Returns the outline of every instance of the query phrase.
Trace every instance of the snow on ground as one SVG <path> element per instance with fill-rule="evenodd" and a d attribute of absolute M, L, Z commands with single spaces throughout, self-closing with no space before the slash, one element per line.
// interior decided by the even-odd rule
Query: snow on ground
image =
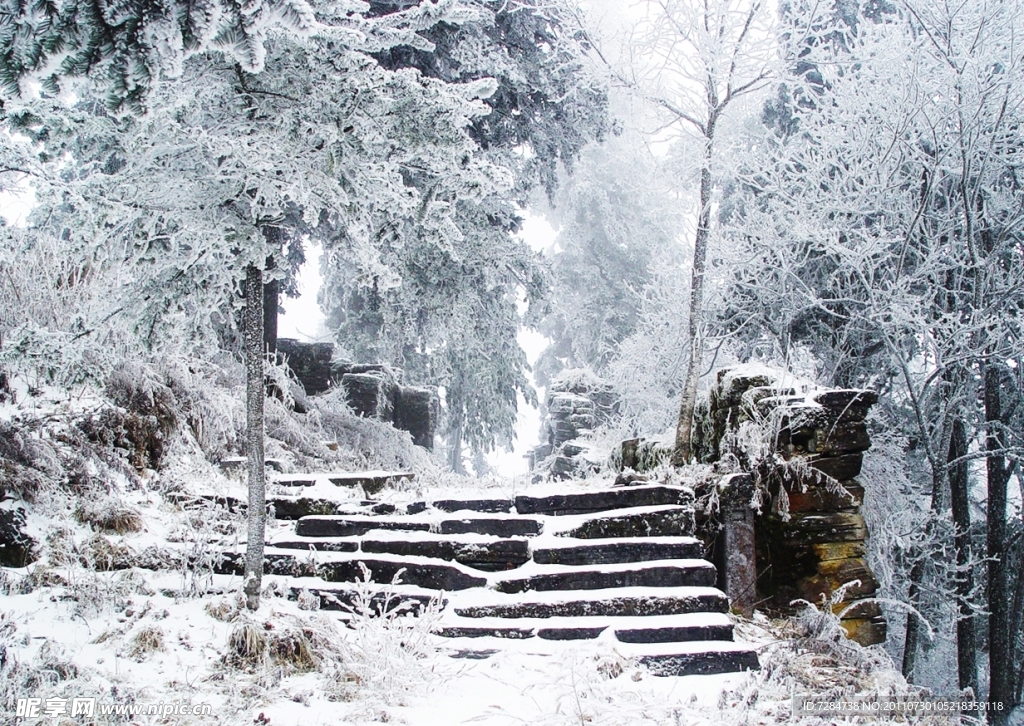
<path fill-rule="evenodd" d="M 13 593 L 2 598 L 0 621 L 9 658 L 35 667 L 35 674 L 77 671 L 74 677 L 58 680 L 56 675 L 32 694 L 44 697 L 95 697 L 102 703 L 171 704 L 211 705 L 210 716 L 153 719 L 150 723 L 260 723 L 259 714 L 276 726 L 393 722 L 421 726 L 461 723 L 510 724 L 545 724 L 710 723 L 674 715 L 715 710 L 722 690 L 750 677 L 738 674 L 681 678 L 654 677 L 619 656 L 609 644 L 597 641 L 555 650 L 555 655 L 536 655 L 528 648 L 514 648 L 484 660 L 452 659 L 442 650 L 422 648 L 417 659 L 396 655 L 396 644 L 383 642 L 407 634 L 414 626 L 399 627 L 393 633 L 345 631 L 327 614 L 302 611 L 297 603 L 269 596 L 256 614 L 237 616 L 231 594 L 177 599 L 159 591 L 179 585 L 174 578 L 133 571 L 80 576 L 64 585 L 44 586 L 24 594 Z M 239 617 L 267 635 L 289 629 L 319 632 L 341 648 L 340 673 L 355 680 L 330 684 L 322 673 L 294 671 L 288 660 L 260 662 L 251 668 L 230 662 L 237 652 L 229 643 Z"/>
<path fill-rule="evenodd" d="M 430 631 L 441 615 L 432 607 L 421 617 L 369 617 L 369 589 L 352 615 L 313 610 L 313 598 L 288 599 L 289 586 L 303 587 L 302 579 L 266 576 L 262 606 L 253 614 L 239 608 L 240 577 L 211 574 L 213 558 L 242 544 L 245 528 L 241 515 L 210 503 L 186 509 L 166 495 L 203 492 L 244 497 L 242 481 L 223 474 L 195 447 L 171 440 L 161 470 L 128 475 L 108 466 L 100 488 L 76 489 L 72 481 L 43 483 L 30 504 L 8 498 L 2 506 L 28 506 L 29 532 L 42 544 L 44 557 L 25 569 L 0 568 L 0 722 L 10 723 L 19 698 L 35 698 L 40 714 L 92 697 L 95 709 L 114 706 L 158 707 L 165 713 L 124 718 L 95 712 L 93 719 L 23 718 L 15 723 L 253 724 L 342 726 L 368 723 L 541 725 L 704 724 L 776 724 L 791 720 L 790 697 L 794 688 L 831 693 L 907 688 L 882 652 L 844 643 L 831 620 L 802 641 L 787 639 L 778 626 L 747 622 L 737 625 L 741 640 L 760 644 L 763 669 L 759 673 L 716 676 L 655 677 L 629 657 L 629 648 L 608 638 L 572 643 L 505 641 L 489 659 L 452 658 L 464 639 L 444 640 Z M 595 477 L 583 482 L 531 485 L 527 481 L 491 478 L 476 483 L 428 472 L 387 491 L 382 498 L 404 503 L 416 499 L 507 498 L 524 493 L 540 495 L 607 487 L 611 477 Z M 20 398 L 19 410 L 0 410 L 0 420 L 13 425 L 20 414 L 64 428 L 75 411 L 91 410 L 96 400 L 57 393 Z M 321 476 L 313 488 L 272 485 L 270 493 L 362 500 L 362 491 L 335 486 Z M 197 715 L 181 713 L 182 705 L 210 709 Z M 569 597 L 563 594 L 534 593 L 531 598 Z M 483 590 L 473 596 L 510 598 Z"/>

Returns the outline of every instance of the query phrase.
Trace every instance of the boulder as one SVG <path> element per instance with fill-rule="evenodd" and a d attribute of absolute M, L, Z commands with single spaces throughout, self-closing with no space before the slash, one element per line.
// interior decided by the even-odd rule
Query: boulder
<path fill-rule="evenodd" d="M 414 444 L 432 451 L 434 441 L 437 401 L 435 394 L 430 388 L 398 387 L 394 404 L 394 423 L 396 427 L 411 434 Z"/>
<path fill-rule="evenodd" d="M 37 541 L 25 532 L 26 522 L 26 513 L 24 508 L 19 507 L 12 509 L 0 509 L 0 565 L 17 568 L 24 567 L 36 561 L 40 555 Z"/>
<path fill-rule="evenodd" d="M 353 412 L 360 416 L 389 422 L 393 419 L 398 386 L 393 375 L 383 370 L 363 373 L 345 373 L 341 379 L 341 384 L 345 391 L 347 400 Z"/>

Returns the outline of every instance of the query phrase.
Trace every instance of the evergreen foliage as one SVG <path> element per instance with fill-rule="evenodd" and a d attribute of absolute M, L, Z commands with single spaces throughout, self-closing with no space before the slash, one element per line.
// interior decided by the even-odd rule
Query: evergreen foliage
<path fill-rule="evenodd" d="M 518 237 L 520 210 L 536 185 L 553 194 L 560 166 L 569 167 L 586 142 L 604 135 L 607 116 L 605 92 L 583 71 L 584 44 L 579 38 L 569 3 L 501 2 L 490 0 L 475 5 L 480 15 L 471 23 L 439 23 L 423 34 L 432 44 L 430 51 L 402 44 L 374 55 L 385 67 L 400 72 L 416 69 L 428 77 L 452 84 L 490 84 L 491 92 L 481 99 L 487 110 L 471 119 L 466 131 L 476 146 L 463 161 L 475 158 L 505 170 L 508 175 L 500 187 L 455 188 L 452 181 L 423 173 L 408 173 L 405 180 L 435 206 L 452 211 L 444 229 L 416 216 L 402 218 L 384 204 L 378 210 L 375 225 L 379 254 L 354 266 L 350 258 L 334 255 L 325 257 L 326 303 L 341 346 L 354 358 L 380 360 L 403 368 L 409 381 L 445 387 L 445 430 L 451 466 L 461 471 L 464 441 L 475 456 L 512 440 L 519 396 L 532 403 L 536 397 L 526 377 L 526 357 L 515 339 L 521 321 L 517 307 L 521 297 L 533 308 L 546 293 L 546 274 L 538 259 Z M 384 15 L 407 3 L 372 3 L 373 11 Z"/>

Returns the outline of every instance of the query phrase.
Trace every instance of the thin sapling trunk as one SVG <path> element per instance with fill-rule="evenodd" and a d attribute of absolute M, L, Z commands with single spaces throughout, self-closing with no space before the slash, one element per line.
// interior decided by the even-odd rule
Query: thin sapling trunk
<path fill-rule="evenodd" d="M 243 320 L 243 333 L 246 371 L 246 429 L 248 485 L 247 540 L 244 570 L 244 592 L 247 610 L 256 610 L 259 605 L 264 559 L 264 543 L 266 520 L 264 441 L 264 349 L 263 289 L 262 271 L 254 265 L 246 267 L 245 290 L 245 306 Z"/>

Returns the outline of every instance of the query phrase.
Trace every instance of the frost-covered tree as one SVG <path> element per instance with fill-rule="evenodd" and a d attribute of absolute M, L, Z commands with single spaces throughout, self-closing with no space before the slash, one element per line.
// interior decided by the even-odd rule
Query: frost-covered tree
<path fill-rule="evenodd" d="M 538 328 L 551 342 L 537 362 L 535 376 L 542 386 L 564 369 L 587 367 L 603 375 L 622 341 L 636 331 L 640 323 L 645 293 L 658 270 L 682 265 L 682 245 L 678 237 L 684 222 L 677 181 L 668 170 L 668 161 L 653 154 L 637 123 L 623 120 L 624 130 L 584 150 L 571 176 L 565 179 L 546 216 L 560 229 L 552 249 L 545 251 L 552 270 L 552 297 Z M 625 118 L 631 108 L 624 103 L 616 115 Z"/>
<path fill-rule="evenodd" d="M 792 98 L 783 135 L 768 136 L 746 180 L 749 193 L 735 200 L 730 233 L 744 244 L 752 264 L 737 274 L 732 299 L 739 318 L 778 338 L 804 342 L 829 356 L 853 356 L 842 370 L 845 385 L 878 385 L 916 438 L 930 473 L 924 498 L 931 523 L 909 549 L 909 598 L 921 607 L 944 598 L 928 575 L 945 572 L 957 592 L 961 625 L 978 611 L 969 575 L 979 559 L 971 550 L 969 496 L 975 477 L 984 483 L 986 519 L 989 699 L 1009 705 L 1020 701 L 1022 655 L 1017 627 L 1020 622 L 1020 551 L 1011 547 L 1006 528 L 1020 516 L 1008 510 L 1008 486 L 1017 467 L 1022 443 L 1010 423 L 1022 403 L 1016 372 L 1021 358 L 1022 252 L 1019 223 L 1024 201 L 1018 179 L 1019 133 L 1024 97 L 1024 78 L 1015 46 L 1024 18 L 1014 5 L 937 6 L 909 3 L 857 28 L 833 22 L 829 36 L 842 43 L 805 43 L 787 83 Z M 960 685 L 977 684 L 973 628 L 959 627 Z M 918 620 L 909 618 L 903 669 L 916 676 Z M 822 17 L 793 15 L 793 37 L 821 37 Z M 952 520 L 952 537 L 943 541 L 937 528 Z M 965 465 L 983 459 L 985 472 Z M 954 559 L 937 547 L 952 547 Z"/>
<path fill-rule="evenodd" d="M 695 212 L 696 220 L 691 257 L 687 326 L 688 353 L 672 460 L 678 466 L 690 460 L 694 408 L 704 355 L 706 328 L 704 309 L 709 241 L 711 237 L 719 136 L 725 114 L 740 100 L 767 87 L 772 71 L 772 37 L 768 29 L 770 15 L 765 5 L 757 0 L 715 0 L 709 3 L 686 0 L 651 0 L 635 37 L 629 70 L 619 75 L 629 86 L 639 91 L 664 113 L 667 125 L 691 136 L 698 145 L 698 199 Z"/>
<path fill-rule="evenodd" d="M 412 30 L 472 16 L 455 7 L 448 16 L 432 4 L 383 18 L 356 16 L 345 6 L 320 6 L 318 33 L 306 39 L 279 33 L 267 38 L 265 71 L 256 75 L 216 54 L 195 55 L 184 62 L 179 78 L 153 86 L 149 93 L 150 111 L 142 117 L 115 117 L 85 95 L 72 110 L 47 98 L 10 112 L 21 130 L 32 134 L 54 164 L 40 182 L 42 198 L 34 233 L 56 239 L 90 265 L 122 268 L 121 285 L 109 291 L 109 312 L 91 325 L 126 321 L 150 348 L 197 345 L 219 326 L 232 324 L 230 308 L 244 278 L 246 356 L 249 370 L 250 512 L 262 513 L 263 281 L 265 262 L 285 256 L 282 246 L 304 228 L 330 228 L 325 245 L 344 249 L 353 260 L 368 260 L 377 255 L 379 210 L 398 218 L 416 218 L 420 228 L 437 232 L 429 241 L 443 245 L 453 205 L 437 202 L 409 181 L 416 174 L 445 181 L 454 198 L 483 194 L 505 183 L 506 173 L 473 153 L 476 146 L 465 130 L 471 119 L 486 110 L 480 100 L 494 90 L 493 81 L 454 83 L 425 77 L 414 69 L 387 70 L 371 55 L 390 42 L 427 46 Z M 258 601 L 263 539 L 260 521 L 250 527 L 245 586 L 251 607 Z"/>
<path fill-rule="evenodd" d="M 46 89 L 56 94 L 69 80 L 88 77 L 103 80 L 105 102 L 113 109 L 139 112 L 147 105 L 149 91 L 162 76 L 178 77 L 188 57 L 214 48 L 222 52 L 226 62 L 237 62 L 246 72 L 259 72 L 264 67 L 267 37 L 277 29 L 286 29 L 299 35 L 310 35 L 319 25 L 310 3 L 303 0 L 267 0 L 263 2 L 234 3 L 217 0 L 157 0 L 150 2 L 105 3 L 98 0 L 74 0 L 56 3 L 4 1 L 0 32 L 0 98 L 17 98 L 27 91 L 33 81 L 41 82 Z M 361 3 L 349 2 L 348 9 L 357 11 Z"/>
<path fill-rule="evenodd" d="M 387 68 L 416 70 L 447 83 L 470 83 L 492 78 L 496 90 L 483 101 L 488 111 L 472 119 L 467 131 L 476 145 L 474 157 L 506 170 L 505 186 L 460 191 L 463 181 L 411 173 L 407 179 L 434 205 L 452 210 L 449 227 L 440 228 L 382 206 L 376 214 L 380 255 L 351 264 L 351 260 L 327 256 L 324 300 L 337 327 L 338 342 L 353 356 L 377 358 L 402 368 L 411 381 L 445 387 L 445 431 L 452 468 L 462 470 L 463 443 L 476 455 L 512 440 L 519 394 L 531 401 L 535 396 L 525 376 L 526 359 L 516 340 L 520 319 L 516 302 L 523 295 L 532 306 L 543 295 L 544 279 L 536 258 L 515 234 L 520 225 L 519 212 L 535 185 L 553 191 L 559 165 L 570 165 L 582 146 L 603 132 L 606 116 L 605 94 L 583 70 L 584 47 L 576 36 L 571 6 L 565 2 L 501 2 L 490 0 L 476 4 L 481 14 L 473 23 L 440 23 L 424 34 L 435 46 L 430 51 L 401 45 L 376 55 Z M 374 3 L 381 10 L 403 3 Z"/>

